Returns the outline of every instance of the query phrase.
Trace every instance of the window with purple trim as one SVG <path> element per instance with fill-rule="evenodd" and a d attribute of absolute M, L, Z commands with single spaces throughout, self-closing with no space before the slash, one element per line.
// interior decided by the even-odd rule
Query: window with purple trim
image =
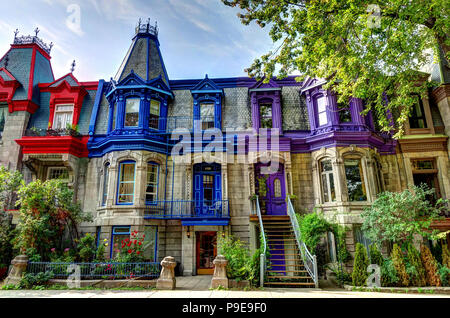
<path fill-rule="evenodd" d="M 321 161 L 320 162 L 320 170 L 322 189 L 322 199 L 324 203 L 328 202 L 332 202 L 336 200 L 336 194 L 335 189 L 333 172 L 331 160 L 323 160 Z"/>
<path fill-rule="evenodd" d="M 327 106 L 326 97 L 322 96 L 317 99 L 317 110 L 318 122 L 318 126 L 322 126 L 328 124 L 327 109 L 326 104 Z"/>
<path fill-rule="evenodd" d="M 349 201 L 366 201 L 367 199 L 366 186 L 365 188 L 364 176 L 361 161 L 359 158 L 350 158 L 352 157 L 344 159 L 344 163 L 346 179 L 347 183 L 348 197 Z"/>
<path fill-rule="evenodd" d="M 269 129 L 273 127 L 272 110 L 272 104 L 270 103 L 262 103 L 259 105 L 260 119 L 260 128 L 264 128 Z"/>
<path fill-rule="evenodd" d="M 348 123 L 352 122 L 352 120 L 350 108 L 349 103 L 346 103 L 338 102 L 339 120 L 340 123 Z"/>

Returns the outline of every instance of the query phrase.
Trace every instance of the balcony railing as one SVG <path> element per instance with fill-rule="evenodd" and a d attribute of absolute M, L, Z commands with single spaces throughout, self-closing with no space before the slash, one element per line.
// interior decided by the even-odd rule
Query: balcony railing
<path fill-rule="evenodd" d="M 31 128 L 26 130 L 24 136 L 29 137 L 37 137 L 58 136 L 64 136 L 83 137 L 80 133 L 75 130 L 71 129 L 47 129 Z"/>
<path fill-rule="evenodd" d="M 148 219 L 214 219 L 229 218 L 230 216 L 229 204 L 228 200 L 199 201 L 191 200 L 174 200 L 172 201 L 157 201 L 147 204 L 145 210 L 144 217 Z"/>

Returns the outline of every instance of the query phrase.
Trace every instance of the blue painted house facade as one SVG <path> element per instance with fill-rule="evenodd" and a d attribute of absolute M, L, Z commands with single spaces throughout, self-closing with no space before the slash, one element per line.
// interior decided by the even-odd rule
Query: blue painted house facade
<path fill-rule="evenodd" d="M 410 184 L 424 182 L 437 189 L 439 197 L 450 198 L 448 147 L 448 113 L 443 105 L 448 97 L 440 86 L 426 99 L 420 101 L 403 139 L 397 140 L 378 130 L 376 117 L 370 112 L 363 116 L 364 101 L 354 98 L 345 105 L 338 105 L 336 95 L 322 88 L 323 80 L 309 78 L 299 83 L 292 77 L 273 79 L 266 83 L 243 77 L 171 80 L 164 64 L 156 26 L 139 24 L 121 66 L 110 80 L 79 82 L 72 73 L 55 79 L 51 70 L 49 48 L 40 42 L 17 41 L 0 61 L 0 129 L 1 145 L 0 164 L 24 171 L 27 180 L 57 178 L 65 179 L 85 211 L 92 213 L 94 222 L 81 225 L 83 230 L 111 242 L 107 257 L 114 257 L 116 244 L 135 230 L 145 232 L 145 255 L 147 259 L 160 261 L 164 256 L 173 255 L 178 263 L 177 272 L 184 275 L 210 274 L 217 251 L 215 245 L 218 236 L 227 233 L 237 236 L 254 251 L 259 245 L 260 224 L 254 199 L 257 194 L 262 219 L 272 228 L 276 222 L 289 222 L 288 209 L 300 213 L 309 213 L 316 209 L 335 221 L 349 227 L 346 243 L 352 254 L 356 242 L 367 242 L 360 230 L 360 213 L 383 191 L 400 191 Z M 276 274 L 289 275 L 287 269 L 295 260 L 289 252 L 289 237 L 272 241 Z M 335 261 L 336 252 L 333 237 L 325 243 L 329 261 Z M 23 65 L 32 65 L 33 55 L 35 65 L 32 85 L 21 72 L 30 73 Z"/>

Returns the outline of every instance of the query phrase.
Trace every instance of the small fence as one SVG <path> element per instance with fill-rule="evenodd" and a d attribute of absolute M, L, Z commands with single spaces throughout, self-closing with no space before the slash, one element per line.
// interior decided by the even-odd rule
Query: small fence
<path fill-rule="evenodd" d="M 96 263 L 69 263 L 47 262 L 29 262 L 27 268 L 27 273 L 37 274 L 41 272 L 51 272 L 54 279 L 66 279 L 70 276 L 73 277 L 79 275 L 80 279 L 84 280 L 97 279 L 128 279 L 135 278 L 154 279 L 159 277 L 161 270 L 161 264 L 156 262 L 134 263 L 118 263 L 114 262 Z"/>

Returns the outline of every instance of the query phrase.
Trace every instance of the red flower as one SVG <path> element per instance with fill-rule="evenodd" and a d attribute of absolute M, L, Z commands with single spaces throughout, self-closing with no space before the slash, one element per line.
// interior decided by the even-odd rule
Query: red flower
<path fill-rule="evenodd" d="M 145 234 L 141 237 L 145 238 Z"/>
<path fill-rule="evenodd" d="M 140 253 L 140 251 L 137 251 L 136 254 L 139 255 Z"/>
<path fill-rule="evenodd" d="M 129 248 L 128 253 L 131 254 L 132 252 L 131 248 L 130 250 Z"/>
<path fill-rule="evenodd" d="M 128 242 L 127 246 L 130 247 L 132 242 L 130 242 L 132 241 Z"/>
<path fill-rule="evenodd" d="M 135 245 L 137 242 L 137 240 L 134 240 L 133 244 Z"/>
<path fill-rule="evenodd" d="M 139 242 L 139 245 L 142 245 L 142 242 Z"/>

